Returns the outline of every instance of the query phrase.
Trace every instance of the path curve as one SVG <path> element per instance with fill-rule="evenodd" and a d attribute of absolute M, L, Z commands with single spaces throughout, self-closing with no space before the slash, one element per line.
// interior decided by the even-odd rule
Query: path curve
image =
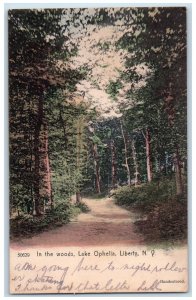
<path fill-rule="evenodd" d="M 90 209 L 90 212 L 80 214 L 68 224 L 64 225 L 61 227 L 45 232 L 43 232 L 31 238 L 21 240 L 17 242 L 12 242 L 11 247 L 28 247 L 26 248 L 39 247 L 79 246 L 88 246 L 119 245 L 135 245 L 142 244 L 143 240 L 140 235 L 135 233 L 135 228 L 133 223 L 136 219 L 136 214 L 116 205 L 111 198 L 105 198 L 100 200 L 84 198 L 82 201 L 86 203 Z"/>

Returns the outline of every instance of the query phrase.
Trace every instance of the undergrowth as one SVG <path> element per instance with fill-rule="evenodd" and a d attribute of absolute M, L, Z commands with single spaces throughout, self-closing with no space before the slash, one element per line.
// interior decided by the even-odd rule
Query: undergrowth
<path fill-rule="evenodd" d="M 153 241 L 157 242 L 166 241 L 173 241 L 186 240 L 187 236 L 187 200 L 185 194 L 180 197 L 176 197 L 175 181 L 170 178 L 165 178 L 159 182 L 153 182 L 134 187 L 129 187 L 127 186 L 119 188 L 114 194 L 115 203 L 128 209 L 133 209 L 139 212 L 140 220 L 135 222 L 137 232 L 142 233 L 146 241 Z"/>
<path fill-rule="evenodd" d="M 14 218 L 10 220 L 10 235 L 11 239 L 22 237 L 30 237 L 44 231 L 59 227 L 70 222 L 71 218 L 75 217 L 81 212 L 88 212 L 89 210 L 86 204 L 82 203 L 78 205 L 73 205 L 69 202 L 63 203 L 57 205 L 57 206 L 46 213 L 39 216 L 25 215 L 21 215 Z"/>

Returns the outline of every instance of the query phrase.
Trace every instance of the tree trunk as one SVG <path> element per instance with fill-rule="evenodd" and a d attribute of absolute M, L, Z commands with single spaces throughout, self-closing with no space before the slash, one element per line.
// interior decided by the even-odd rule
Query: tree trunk
<path fill-rule="evenodd" d="M 96 190 L 99 195 L 101 193 L 100 182 L 101 181 L 100 178 L 100 174 L 99 159 L 97 148 L 97 146 L 94 142 L 93 145 L 93 151 L 94 165 L 95 169 L 96 183 Z"/>
<path fill-rule="evenodd" d="M 130 170 L 128 162 L 128 154 L 127 145 L 127 141 L 124 131 L 122 123 L 122 121 L 120 121 L 121 131 L 124 143 L 125 160 L 125 165 L 127 172 L 127 182 L 129 187 L 131 184 L 131 179 Z"/>
<path fill-rule="evenodd" d="M 135 143 L 134 139 L 131 140 L 132 154 L 134 164 L 135 172 L 134 171 L 135 179 L 135 185 L 136 187 L 139 183 L 139 169 L 137 159 L 136 152 Z"/>
<path fill-rule="evenodd" d="M 43 99 L 40 97 L 38 101 L 38 104 L 37 121 L 35 125 L 34 142 L 34 153 L 35 163 L 34 182 L 34 200 L 33 215 L 39 215 L 41 214 L 40 207 L 40 135 L 41 127 L 43 119 Z"/>
<path fill-rule="evenodd" d="M 146 144 L 146 156 L 147 172 L 147 176 L 148 182 L 151 182 L 152 180 L 152 165 L 151 160 L 150 145 L 150 132 L 148 128 L 146 130 L 145 140 Z"/>
<path fill-rule="evenodd" d="M 115 149 L 114 142 L 112 139 L 110 144 L 111 150 L 111 163 L 112 171 L 111 169 L 112 173 L 112 185 L 113 189 L 115 187 L 117 182 L 116 173 L 116 163 L 117 165 L 116 160 Z"/>
<path fill-rule="evenodd" d="M 179 196 L 183 194 L 183 189 L 184 191 L 182 176 L 181 167 L 181 163 L 179 153 L 179 149 L 178 145 L 176 145 L 173 156 L 173 161 L 175 174 L 176 188 L 176 194 Z M 175 116 L 175 103 L 176 99 L 175 98 L 172 94 L 171 87 L 169 91 L 170 92 L 166 92 L 165 103 L 166 111 L 168 115 L 168 121 L 171 128 L 174 126 Z"/>
<path fill-rule="evenodd" d="M 175 169 L 175 173 L 176 187 L 176 194 L 179 196 L 183 194 L 183 186 L 181 170 L 180 161 L 179 152 L 178 147 L 176 147 L 176 151 L 173 156 L 174 165 Z"/>
<path fill-rule="evenodd" d="M 83 117 L 79 117 L 77 121 L 76 134 L 76 167 L 78 171 L 78 173 L 81 173 L 82 169 L 82 164 L 81 166 L 82 160 L 82 151 L 84 147 L 83 142 L 83 135 L 84 125 L 84 121 Z M 81 199 L 80 188 L 80 186 L 81 182 L 77 182 L 76 187 L 77 192 L 76 193 L 76 203 L 79 203 Z"/>
<path fill-rule="evenodd" d="M 80 192 L 76 192 L 76 202 L 77 204 L 81 202 L 81 196 Z"/>
<path fill-rule="evenodd" d="M 38 215 L 45 211 L 46 198 L 50 207 L 53 207 L 51 177 L 50 165 L 48 151 L 48 130 L 46 120 L 44 119 L 43 102 L 42 96 L 40 96 L 38 103 L 37 120 L 35 128 L 34 143 L 34 158 L 35 162 L 34 187 L 34 202 L 33 215 Z M 43 204 L 40 200 L 42 198 L 45 200 Z"/>
<path fill-rule="evenodd" d="M 52 191 L 51 176 L 50 163 L 48 151 L 48 128 L 46 122 L 44 125 L 45 147 L 44 146 L 45 150 L 44 157 L 45 155 L 44 162 L 44 168 L 45 172 L 43 177 L 44 177 L 43 179 L 45 183 L 45 189 L 44 193 L 48 200 L 48 205 L 49 203 L 50 208 L 53 208 L 54 204 L 53 202 Z"/>
<path fill-rule="evenodd" d="M 161 165 L 160 160 L 158 152 L 155 158 L 155 169 L 156 173 L 160 175 L 161 171 Z"/>
<path fill-rule="evenodd" d="M 33 210 L 34 196 L 33 198 L 34 180 L 33 176 L 34 174 L 34 169 L 33 171 L 34 163 L 34 158 L 33 154 L 34 148 L 34 143 L 33 138 L 34 138 L 32 130 L 32 123 L 31 118 L 32 108 L 32 101 L 30 96 L 29 103 L 29 108 L 28 112 L 29 120 L 29 148 L 30 152 L 29 165 L 30 181 L 29 181 L 30 199 L 30 213 L 33 213 L 32 208 Z"/>

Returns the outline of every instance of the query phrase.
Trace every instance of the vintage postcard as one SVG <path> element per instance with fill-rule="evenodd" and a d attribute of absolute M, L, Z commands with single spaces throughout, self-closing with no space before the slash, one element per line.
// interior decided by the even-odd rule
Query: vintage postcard
<path fill-rule="evenodd" d="M 189 287 L 188 278 L 187 207 L 187 75 L 186 7 L 109 7 L 105 8 L 28 9 L 14 9 L 8 11 L 9 74 L 10 215 L 10 294 L 37 294 L 134 293 L 187 292 Z"/>

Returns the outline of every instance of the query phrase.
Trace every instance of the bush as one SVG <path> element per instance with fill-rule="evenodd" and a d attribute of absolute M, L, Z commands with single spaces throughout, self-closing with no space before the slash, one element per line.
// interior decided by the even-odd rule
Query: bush
<path fill-rule="evenodd" d="M 116 190 L 114 194 L 114 197 L 116 204 L 121 205 L 129 206 L 135 202 L 137 201 L 139 193 L 137 193 L 136 188 L 125 186 L 123 186 Z"/>
<path fill-rule="evenodd" d="M 45 230 L 53 228 L 60 226 L 69 222 L 73 214 L 73 210 L 71 204 L 69 203 L 61 203 L 54 208 L 49 211 L 45 214 L 40 216 L 25 215 L 16 217 L 16 218 L 10 220 L 10 232 L 11 238 L 16 237 L 25 236 L 29 237 L 37 233 L 39 233 Z"/>
<path fill-rule="evenodd" d="M 129 209 L 134 208 L 141 214 L 141 220 L 135 222 L 137 231 L 143 234 L 146 241 L 173 241 L 186 239 L 187 233 L 187 203 L 186 194 L 178 198 L 175 194 L 175 183 L 173 179 L 165 178 L 160 181 L 156 181 L 136 187 L 123 187 L 117 190 L 114 197 L 115 197 L 116 204 L 124 206 Z"/>
<path fill-rule="evenodd" d="M 137 207 L 141 209 L 145 209 L 146 211 L 150 210 L 155 203 L 160 202 L 164 202 L 171 198 L 175 195 L 175 184 L 173 180 L 167 178 L 159 182 L 153 182 L 145 184 L 135 187 L 130 187 L 126 186 L 122 187 L 117 190 L 116 191 L 114 197 L 116 204 L 121 205 L 128 207 Z"/>
<path fill-rule="evenodd" d="M 10 220 L 10 232 L 11 238 L 18 237 L 30 237 L 36 234 L 49 229 L 61 226 L 69 222 L 72 217 L 77 216 L 81 211 L 86 213 L 90 211 L 88 207 L 85 203 L 81 202 L 76 205 L 72 205 L 68 200 L 67 202 L 62 202 L 55 207 L 48 211 L 44 214 L 39 216 L 26 215 L 22 215 Z"/>
<path fill-rule="evenodd" d="M 80 211 L 84 213 L 86 213 L 90 212 L 90 210 L 88 206 L 83 202 L 79 202 L 74 205 L 76 206 L 74 207 L 79 208 Z"/>
<path fill-rule="evenodd" d="M 160 206 L 156 205 L 148 215 L 146 220 L 136 221 L 135 223 L 140 233 L 143 233 L 146 241 L 173 241 L 186 239 L 187 235 L 187 207 L 186 202 L 180 202 L 174 199 L 165 203 L 161 203 Z"/>

